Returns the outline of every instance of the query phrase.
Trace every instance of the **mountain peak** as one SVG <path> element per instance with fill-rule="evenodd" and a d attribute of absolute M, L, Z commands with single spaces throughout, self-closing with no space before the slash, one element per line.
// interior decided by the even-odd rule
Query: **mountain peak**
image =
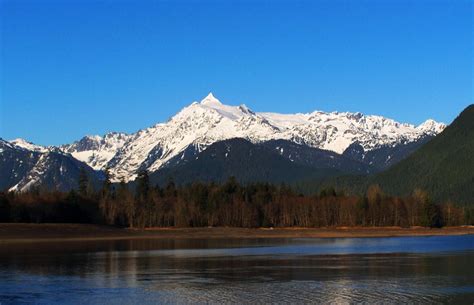
<path fill-rule="evenodd" d="M 11 143 L 17 145 L 25 145 L 29 144 L 29 145 L 33 144 L 33 143 L 26 140 L 22 138 L 16 138 L 16 139 L 9 141 Z"/>
<path fill-rule="evenodd" d="M 216 105 L 222 105 L 222 103 L 216 98 L 214 96 L 211 91 L 200 103 L 200 104 L 209 106 Z"/>
<path fill-rule="evenodd" d="M 437 122 L 432 119 L 428 119 L 417 127 L 417 129 L 424 131 L 425 133 L 435 135 L 441 132 L 447 126 L 443 123 L 441 123 Z"/>
<path fill-rule="evenodd" d="M 96 135 L 87 135 L 83 137 L 85 138 L 83 139 L 87 139 L 92 141 L 96 141 L 98 142 L 102 140 L 103 139 L 102 136 Z"/>
<path fill-rule="evenodd" d="M 12 144 L 16 146 L 27 150 L 34 151 L 43 152 L 47 150 L 45 147 L 38 145 L 21 138 L 19 138 L 9 141 Z"/>

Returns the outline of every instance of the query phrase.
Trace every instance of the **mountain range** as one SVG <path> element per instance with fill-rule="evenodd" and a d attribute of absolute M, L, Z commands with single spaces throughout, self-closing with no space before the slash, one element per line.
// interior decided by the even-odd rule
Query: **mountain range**
<path fill-rule="evenodd" d="M 344 174 L 372 174 L 386 169 L 406 158 L 424 144 L 444 130 L 447 125 L 429 120 L 418 126 L 401 123 L 379 116 L 345 112 L 325 112 L 319 111 L 303 114 L 281 114 L 266 112 L 254 112 L 245 105 L 231 106 L 223 104 L 211 94 L 199 102 L 194 102 L 180 111 L 166 122 L 160 123 L 132 134 L 114 132 L 101 136 L 87 136 L 71 144 L 45 147 L 36 145 L 22 139 L 10 141 L 0 140 L 0 188 L 21 191 L 34 187 L 54 187 L 62 191 L 75 187 L 79 169 L 84 167 L 94 182 L 103 178 L 103 171 L 107 168 L 114 182 L 134 180 L 140 171 L 147 170 L 158 183 L 172 178 L 179 183 L 191 182 L 195 179 L 210 180 L 221 180 L 232 175 L 243 181 L 290 182 L 310 177 L 330 176 Z"/>
<path fill-rule="evenodd" d="M 51 190 L 69 190 L 77 187 L 79 174 L 82 168 L 90 178 L 92 184 L 96 184 L 105 177 L 102 172 L 96 171 L 84 163 L 54 147 L 44 148 L 22 141 L 22 145 L 29 148 L 18 146 L 19 141 L 12 141 L 12 143 L 0 139 L 0 189 L 14 191 L 25 191 L 34 188 L 43 188 Z"/>

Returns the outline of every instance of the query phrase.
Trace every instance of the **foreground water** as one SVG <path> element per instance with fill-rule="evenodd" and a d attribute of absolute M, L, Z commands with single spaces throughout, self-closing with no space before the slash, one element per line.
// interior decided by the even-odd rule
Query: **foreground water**
<path fill-rule="evenodd" d="M 0 304 L 145 304 L 168 303 L 342 303 L 439 303 L 474 304 L 474 235 L 458 236 L 381 238 L 293 239 L 227 240 L 143 240 L 45 243 L 16 245 L 0 245 Z"/>

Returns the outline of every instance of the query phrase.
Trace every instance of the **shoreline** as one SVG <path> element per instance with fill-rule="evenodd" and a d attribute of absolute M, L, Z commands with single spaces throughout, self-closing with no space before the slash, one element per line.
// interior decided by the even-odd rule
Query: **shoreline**
<path fill-rule="evenodd" d="M 314 228 L 291 227 L 285 228 L 236 228 L 232 227 L 192 228 L 148 228 L 144 230 L 85 224 L 40 224 L 0 223 L 0 244 L 13 243 L 68 241 L 94 241 L 146 239 L 250 239 L 277 238 L 359 238 L 382 237 L 423 236 L 465 235 L 474 234 L 474 226 L 462 226 L 437 228 L 415 227 L 408 228 L 394 227 L 348 227 Z"/>

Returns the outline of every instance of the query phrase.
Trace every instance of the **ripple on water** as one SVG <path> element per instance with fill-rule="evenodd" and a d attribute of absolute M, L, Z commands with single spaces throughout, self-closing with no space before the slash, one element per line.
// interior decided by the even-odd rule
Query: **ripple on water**
<path fill-rule="evenodd" d="M 135 304 L 178 303 L 194 304 L 249 303 L 319 303 L 323 304 L 372 303 L 402 303 L 431 304 L 441 303 L 472 304 L 474 300 L 474 265 L 473 238 L 464 238 L 393 239 L 386 242 L 382 239 L 358 240 L 304 240 L 300 246 L 298 241 L 264 241 L 261 248 L 258 242 L 242 242 L 240 249 L 233 242 L 230 247 L 226 244 L 217 249 L 215 240 L 209 249 L 190 249 L 186 252 L 184 241 L 174 255 L 173 249 L 162 250 L 154 246 L 147 251 L 146 247 L 134 248 L 138 241 L 129 247 L 120 244 L 120 249 L 112 247 L 107 252 L 102 245 L 99 252 L 46 252 L 41 255 L 10 253 L 4 254 L 0 259 L 0 301 L 1 305 L 18 304 Z M 423 251 L 409 252 L 414 244 L 418 244 Z M 403 248 L 404 243 L 408 244 L 407 249 Z M 384 251 L 376 252 L 385 246 Z M 340 248 L 345 254 L 340 255 Z"/>

